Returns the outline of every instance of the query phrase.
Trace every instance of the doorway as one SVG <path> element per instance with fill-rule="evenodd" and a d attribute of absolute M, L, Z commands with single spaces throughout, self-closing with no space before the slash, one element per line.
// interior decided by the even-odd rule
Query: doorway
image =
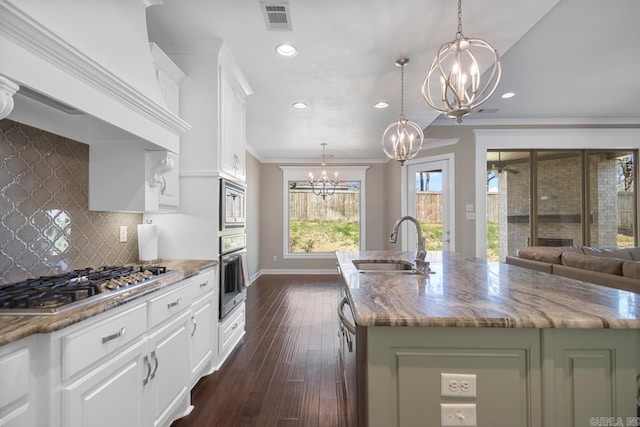
<path fill-rule="evenodd" d="M 409 163 L 403 168 L 406 193 L 406 205 L 405 215 L 413 216 L 420 222 L 423 235 L 425 239 L 425 247 L 427 251 L 455 251 L 455 244 L 453 223 L 451 216 L 454 211 L 453 180 L 453 153 L 442 156 L 417 159 Z M 417 247 L 416 233 L 409 229 L 405 229 L 403 234 L 407 236 L 405 250 L 414 251 Z"/>

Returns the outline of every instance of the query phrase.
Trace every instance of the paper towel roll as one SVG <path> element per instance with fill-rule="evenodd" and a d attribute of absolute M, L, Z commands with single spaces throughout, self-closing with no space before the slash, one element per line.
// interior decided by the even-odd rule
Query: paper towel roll
<path fill-rule="evenodd" d="M 158 259 L 158 236 L 157 225 L 153 224 L 137 224 L 139 252 L 139 261 L 152 261 Z"/>

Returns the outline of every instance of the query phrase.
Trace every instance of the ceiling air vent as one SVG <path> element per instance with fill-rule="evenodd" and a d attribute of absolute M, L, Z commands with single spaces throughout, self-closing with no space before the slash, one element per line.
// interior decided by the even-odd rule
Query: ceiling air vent
<path fill-rule="evenodd" d="M 261 7 L 266 26 L 269 31 L 291 31 L 292 29 L 288 2 L 284 1 L 275 2 L 273 1 L 261 1 Z"/>

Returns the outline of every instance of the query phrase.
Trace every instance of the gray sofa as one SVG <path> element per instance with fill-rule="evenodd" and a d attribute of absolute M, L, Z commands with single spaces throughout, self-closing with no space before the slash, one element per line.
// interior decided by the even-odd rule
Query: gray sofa
<path fill-rule="evenodd" d="M 523 248 L 518 251 L 518 256 L 510 256 L 506 257 L 506 263 L 571 278 L 629 291 L 640 293 L 640 248 L 610 249 L 602 249 L 585 246 L 555 247 L 534 246 Z"/>

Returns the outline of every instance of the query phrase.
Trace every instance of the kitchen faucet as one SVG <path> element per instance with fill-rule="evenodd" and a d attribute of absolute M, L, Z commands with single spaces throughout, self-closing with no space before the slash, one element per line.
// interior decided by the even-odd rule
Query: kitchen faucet
<path fill-rule="evenodd" d="M 404 216 L 397 220 L 394 225 L 389 240 L 390 243 L 396 243 L 397 241 L 398 229 L 402 222 L 407 221 L 413 222 L 417 230 L 418 250 L 416 254 L 415 262 L 417 270 L 423 273 L 428 269 L 429 263 L 425 260 L 426 256 L 425 245 L 425 239 L 422 234 L 421 226 L 417 219 L 411 216 Z"/>

